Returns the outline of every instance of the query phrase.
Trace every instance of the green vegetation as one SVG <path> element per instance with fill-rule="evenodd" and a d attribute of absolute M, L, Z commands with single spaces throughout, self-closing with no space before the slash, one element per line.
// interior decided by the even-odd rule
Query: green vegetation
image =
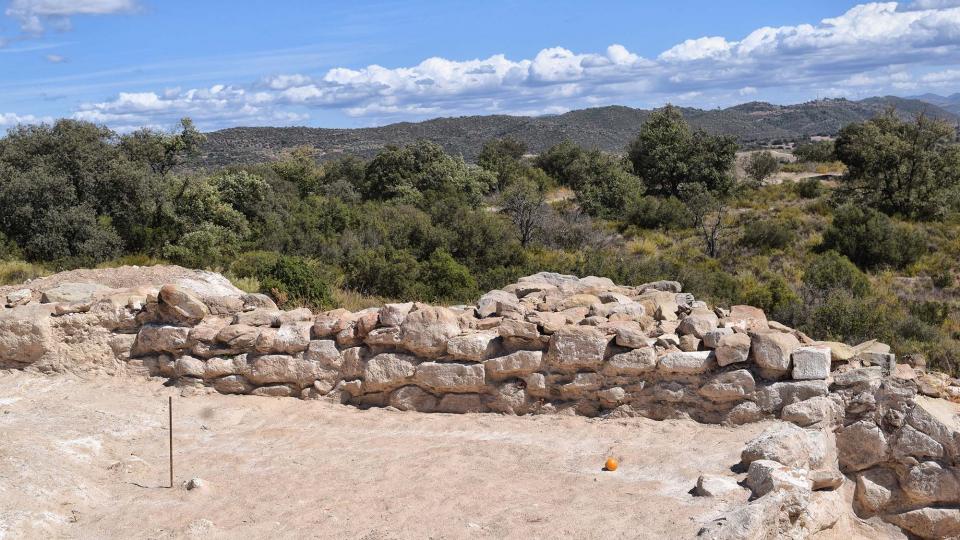
<path fill-rule="evenodd" d="M 269 162 L 199 171 L 185 167 L 203 139 L 187 120 L 173 134 L 145 130 L 124 136 L 88 123 L 64 119 L 51 126 L 19 127 L 0 142 L 0 281 L 11 284 L 68 267 L 169 262 L 221 270 L 243 290 L 266 292 L 283 304 L 357 309 L 390 299 L 455 303 L 472 302 L 483 292 L 538 270 L 604 276 L 625 284 L 675 278 L 699 298 L 724 305 L 747 303 L 763 308 L 771 318 L 820 337 L 852 342 L 877 337 L 891 343 L 898 354 L 924 353 L 931 365 L 956 372 L 960 350 L 960 192 L 958 148 L 943 124 L 920 117 L 911 122 L 889 115 L 845 128 L 834 149 L 825 142 L 801 146 L 803 168 L 848 171 L 838 179 L 808 179 L 794 184 L 760 185 L 774 165 L 771 154 L 758 151 L 748 179 L 735 179 L 735 141 L 689 127 L 678 109 L 670 107 L 653 112 L 625 150 L 626 158 L 562 141 L 531 158 L 519 140 L 497 138 L 484 144 L 476 166 L 426 141 L 385 148 L 369 160 L 352 155 L 319 164 L 312 148 L 296 148 Z"/>

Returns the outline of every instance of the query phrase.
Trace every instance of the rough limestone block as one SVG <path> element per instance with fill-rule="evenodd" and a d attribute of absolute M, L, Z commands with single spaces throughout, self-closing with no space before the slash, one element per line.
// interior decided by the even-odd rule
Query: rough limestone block
<path fill-rule="evenodd" d="M 659 360 L 658 367 L 659 370 L 667 373 L 692 375 L 701 374 L 707 372 L 716 364 L 712 351 L 699 351 L 697 352 L 680 352 L 667 354 Z"/>
<path fill-rule="evenodd" d="M 793 351 L 792 356 L 793 365 L 792 378 L 796 380 L 806 380 L 825 379 L 829 376 L 831 364 L 831 353 L 829 348 L 825 347 L 799 347 Z"/>
<path fill-rule="evenodd" d="M 437 393 L 453 392 L 460 393 L 469 393 L 482 391 L 485 385 L 485 370 L 482 364 L 463 364 L 444 362 L 425 362 L 417 365 L 413 381 L 418 385 Z"/>
<path fill-rule="evenodd" d="M 541 366 L 543 354 L 541 351 L 518 351 L 508 355 L 488 360 L 483 364 L 489 377 L 493 380 L 502 380 L 514 377 L 523 377 L 539 370 Z"/>

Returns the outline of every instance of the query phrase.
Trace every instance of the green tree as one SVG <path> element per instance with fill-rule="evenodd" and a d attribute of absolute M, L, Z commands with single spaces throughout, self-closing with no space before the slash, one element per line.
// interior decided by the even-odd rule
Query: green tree
<path fill-rule="evenodd" d="M 957 206 L 957 193 L 960 188 L 960 146 L 954 142 L 955 132 L 946 122 L 919 114 L 910 122 L 902 121 L 892 110 L 864 123 L 852 124 L 842 129 L 836 143 L 836 154 L 847 167 L 847 172 L 842 179 L 842 195 L 857 197 L 866 204 L 889 214 L 897 214 L 917 218 L 930 218 L 939 216 Z"/>
<path fill-rule="evenodd" d="M 824 249 L 832 249 L 844 255 L 859 266 L 865 268 L 875 268 L 883 266 L 901 268 L 914 262 L 926 252 L 926 243 L 922 234 L 905 224 L 896 223 L 883 213 L 869 208 L 863 209 L 848 203 L 835 211 L 833 221 L 824 233 L 823 244 Z"/>
<path fill-rule="evenodd" d="M 772 153 L 768 150 L 751 153 L 745 165 L 745 170 L 747 174 L 756 186 L 762 185 L 764 180 L 778 172 L 780 168 L 780 163 Z"/>
<path fill-rule="evenodd" d="M 673 196 L 683 199 L 690 193 L 698 193 L 693 187 L 698 185 L 709 192 L 726 193 L 733 185 L 732 169 L 737 147 L 736 142 L 730 137 L 712 136 L 701 130 L 692 131 L 678 108 L 669 105 L 652 113 L 644 123 L 638 136 L 628 145 L 627 154 L 633 166 L 633 172 L 641 178 L 649 193 L 660 196 Z"/>
<path fill-rule="evenodd" d="M 206 136 L 198 131 L 189 117 L 180 120 L 180 127 L 178 132 L 167 133 L 148 128 L 143 128 L 122 137 L 120 141 L 120 147 L 131 160 L 147 163 L 154 173 L 164 176 L 186 159 L 198 154 L 201 146 L 206 140 Z"/>
<path fill-rule="evenodd" d="M 477 183 L 462 158 L 455 158 L 446 154 L 439 145 L 426 141 L 420 141 L 414 144 L 401 147 L 387 146 L 367 165 L 363 187 L 359 190 L 365 200 L 393 200 L 425 207 L 435 201 L 452 200 L 474 205 L 479 204 L 483 187 Z"/>
<path fill-rule="evenodd" d="M 484 169 L 494 173 L 497 177 L 497 188 L 500 192 L 507 188 L 514 178 L 520 175 L 524 165 L 521 160 L 527 151 L 527 146 L 523 143 L 511 138 L 489 140 L 484 144 L 480 153 L 477 158 L 477 164 Z"/>
<path fill-rule="evenodd" d="M 818 163 L 831 162 L 837 159 L 834 142 L 829 140 L 821 140 L 819 141 L 813 141 L 800 144 L 794 149 L 793 154 L 802 162 Z"/>
<path fill-rule="evenodd" d="M 500 203 L 503 213 L 507 215 L 517 228 L 521 244 L 524 248 L 532 241 L 537 231 L 541 226 L 545 218 L 547 210 L 544 194 L 535 183 L 527 179 L 523 179 L 514 183 L 503 192 L 500 199 Z"/>

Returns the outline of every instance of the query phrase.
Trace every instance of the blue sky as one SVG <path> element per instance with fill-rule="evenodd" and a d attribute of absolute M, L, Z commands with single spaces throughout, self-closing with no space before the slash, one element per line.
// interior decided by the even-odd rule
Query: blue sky
<path fill-rule="evenodd" d="M 442 116 L 472 114 L 547 114 L 607 104 L 653 107 L 667 102 L 709 108 L 753 100 L 790 103 L 822 97 L 863 97 L 880 94 L 912 95 L 929 91 L 944 94 L 960 91 L 960 0 L 918 0 L 898 4 L 811 0 L 802 2 L 672 0 L 654 1 L 329 2 L 192 0 L 0 0 L 0 127 L 67 116 L 95 121 L 125 131 L 141 126 L 171 128 L 180 116 L 191 116 L 205 130 L 241 125 L 304 125 L 324 127 L 357 127 Z"/>

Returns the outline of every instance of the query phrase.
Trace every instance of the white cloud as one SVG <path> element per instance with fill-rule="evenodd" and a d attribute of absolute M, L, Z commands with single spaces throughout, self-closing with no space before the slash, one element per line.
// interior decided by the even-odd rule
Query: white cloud
<path fill-rule="evenodd" d="M 45 56 L 45 58 L 48 62 L 56 64 L 65 62 L 66 58 L 62 55 L 50 54 Z"/>
<path fill-rule="evenodd" d="M 48 25 L 61 29 L 68 29 L 71 23 L 70 17 L 78 15 L 105 15 L 123 13 L 134 11 L 137 7 L 136 0 L 11 0 L 5 14 L 17 20 L 22 31 L 29 34 L 41 34 Z"/>
<path fill-rule="evenodd" d="M 325 72 L 277 74 L 249 84 L 224 84 L 186 91 L 178 88 L 155 92 L 122 93 L 109 100 L 83 105 L 76 117 L 126 125 L 171 122 L 178 116 L 191 115 L 206 128 L 243 123 L 303 123 L 311 109 L 333 110 L 378 122 L 457 114 L 524 113 L 539 114 L 614 103 L 647 105 L 673 101 L 689 101 L 692 105 L 727 103 L 751 96 L 782 101 L 788 95 L 801 99 L 824 95 L 853 97 L 951 84 L 958 78 L 951 66 L 960 64 L 960 8 L 957 2 L 921 0 L 906 6 L 891 2 L 863 4 L 816 24 L 759 28 L 740 38 L 717 36 L 689 39 L 663 51 L 656 59 L 646 59 L 616 43 L 599 53 L 579 52 L 558 46 L 546 48 L 527 59 L 511 59 L 502 54 L 477 59 L 457 60 L 433 57 L 411 66 L 389 67 L 374 64 L 359 68 L 336 67 Z"/>
<path fill-rule="evenodd" d="M 48 117 L 39 117 L 32 115 L 19 115 L 15 113 L 0 113 L 0 127 L 5 128 L 11 127 L 22 124 L 35 124 L 47 122 L 47 123 L 52 122 L 52 118 Z"/>

